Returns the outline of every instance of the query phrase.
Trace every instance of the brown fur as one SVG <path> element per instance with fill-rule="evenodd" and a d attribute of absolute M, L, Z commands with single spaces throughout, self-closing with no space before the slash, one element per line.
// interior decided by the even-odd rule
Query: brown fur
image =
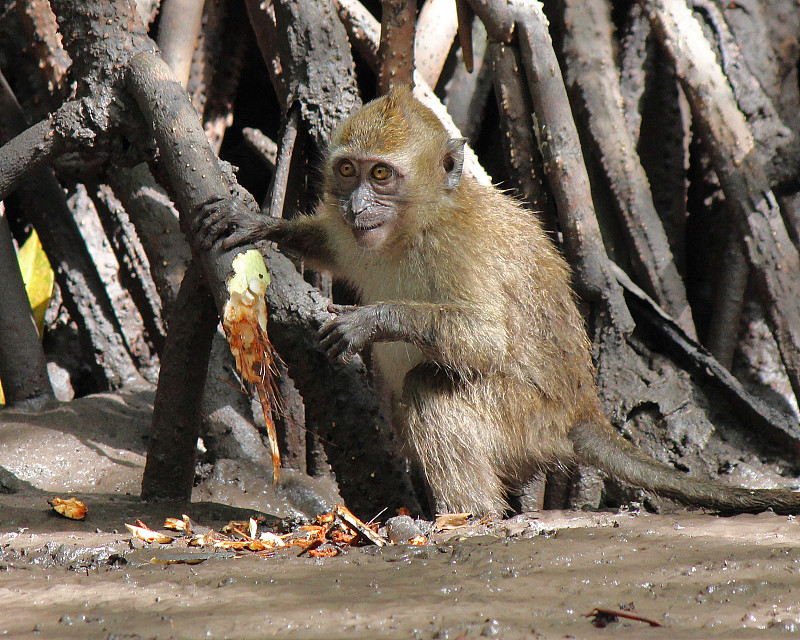
<path fill-rule="evenodd" d="M 292 221 L 246 222 L 233 243 L 267 237 L 298 250 L 358 288 L 364 306 L 329 323 L 322 332 L 357 349 L 373 342 L 373 355 L 394 396 L 396 428 L 410 456 L 419 463 L 431 487 L 439 510 L 496 515 L 506 510 L 505 490 L 519 488 L 544 469 L 586 461 L 627 481 L 689 504 L 729 511 L 799 510 L 800 494 L 784 491 L 753 491 L 690 478 L 643 455 L 618 435 L 602 412 L 595 387 L 588 340 L 571 291 L 569 269 L 532 214 L 495 188 L 482 186 L 465 175 L 454 189 L 445 187 L 449 136 L 433 114 L 402 88 L 357 110 L 334 134 L 325 174 L 326 194 L 315 216 Z M 402 180 L 392 196 L 391 236 L 377 248 L 361 248 L 344 213 L 347 191 L 333 169 L 342 158 L 362 162 L 381 161 L 395 167 Z"/>

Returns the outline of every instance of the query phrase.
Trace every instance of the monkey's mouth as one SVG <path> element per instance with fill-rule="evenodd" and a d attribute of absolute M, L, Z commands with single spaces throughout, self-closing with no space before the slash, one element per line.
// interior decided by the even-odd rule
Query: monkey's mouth
<path fill-rule="evenodd" d="M 352 227 L 352 232 L 358 246 L 369 249 L 377 248 L 385 242 L 389 234 L 388 225 L 381 223 L 377 223 L 371 226 L 366 226 Z"/>

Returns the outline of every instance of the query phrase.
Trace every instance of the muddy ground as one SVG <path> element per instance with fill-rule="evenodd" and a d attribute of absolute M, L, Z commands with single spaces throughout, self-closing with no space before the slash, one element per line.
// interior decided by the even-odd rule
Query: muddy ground
<path fill-rule="evenodd" d="M 214 527 L 251 513 L 257 504 L 286 518 L 304 507 L 260 489 L 252 468 L 240 468 L 198 490 L 198 499 L 214 499 L 189 505 L 139 503 L 137 497 L 151 397 L 142 395 L 86 397 L 37 417 L 11 410 L 0 411 L 0 636 L 11 638 L 265 638 L 335 639 L 404 638 L 465 640 L 472 638 L 712 638 L 789 637 L 800 631 L 800 521 L 770 514 L 722 518 L 696 512 L 676 514 L 541 512 L 435 534 L 429 546 L 356 547 L 337 557 L 318 559 L 298 556 L 297 547 L 280 550 L 271 557 L 240 557 L 196 551 L 191 564 L 168 564 L 185 558 L 185 550 L 150 546 L 133 539 L 123 524 L 139 518 L 157 529 L 165 517 L 188 513 L 195 522 Z M 54 496 L 79 495 L 90 508 L 85 521 L 71 521 L 54 514 L 46 501 Z M 596 608 L 625 609 L 664 625 L 621 619 L 598 629 L 586 615 Z"/>

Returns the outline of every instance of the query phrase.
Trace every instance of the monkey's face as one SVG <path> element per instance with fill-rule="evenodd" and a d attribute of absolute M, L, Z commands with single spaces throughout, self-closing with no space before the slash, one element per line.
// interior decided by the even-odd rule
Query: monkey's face
<path fill-rule="evenodd" d="M 359 246 L 366 249 L 376 249 L 386 244 L 396 235 L 398 219 L 406 201 L 406 182 L 404 172 L 396 165 L 385 159 L 370 157 L 359 157 L 347 155 L 333 159 L 332 164 L 333 175 L 332 192 L 340 204 L 341 212 Z"/>

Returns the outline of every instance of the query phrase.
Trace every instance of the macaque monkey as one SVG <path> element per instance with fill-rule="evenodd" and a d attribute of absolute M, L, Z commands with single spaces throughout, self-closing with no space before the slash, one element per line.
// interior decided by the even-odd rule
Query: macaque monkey
<path fill-rule="evenodd" d="M 505 496 L 547 469 L 579 463 L 590 464 L 629 483 L 686 504 L 728 512 L 800 511 L 800 493 L 782 490 L 752 490 L 692 478 L 646 456 L 618 434 L 601 409 L 584 324 L 571 291 L 569 269 L 532 214 L 496 188 L 477 184 L 469 175 L 462 175 L 464 139 L 452 139 L 433 113 L 402 87 L 364 106 L 343 122 L 333 134 L 324 168 L 324 195 L 315 215 L 286 221 L 211 202 L 200 211 L 195 226 L 197 246 L 207 249 L 219 240 L 226 249 L 260 240 L 276 241 L 280 247 L 297 251 L 313 266 L 331 271 L 357 288 L 362 305 L 336 308 L 338 315 L 320 329 L 321 344 L 330 356 L 346 359 L 369 347 L 393 395 L 394 425 L 408 455 L 420 465 L 440 511 L 500 515 L 509 508 Z"/>

